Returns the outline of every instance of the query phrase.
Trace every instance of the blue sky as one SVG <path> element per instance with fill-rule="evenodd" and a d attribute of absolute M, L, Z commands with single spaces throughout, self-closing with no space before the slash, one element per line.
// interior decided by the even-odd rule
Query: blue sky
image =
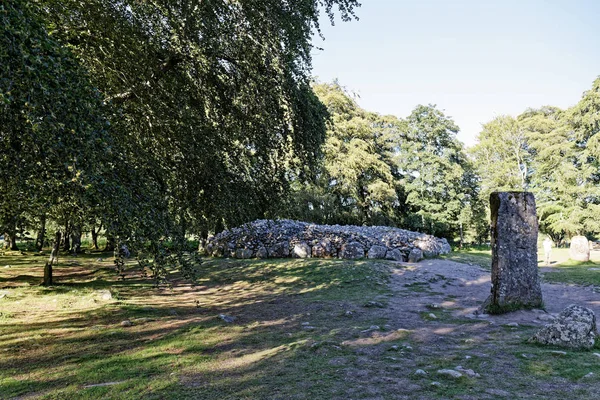
<path fill-rule="evenodd" d="M 350 91 L 359 95 L 358 103 L 369 111 L 406 117 L 417 104 L 436 104 L 462 128 L 458 138 L 469 146 L 473 144 L 482 124 L 499 115 L 506 114 L 516 116 L 529 107 L 552 105 L 565 108 L 575 104 L 600 73 L 600 1 L 484 0 L 362 0 L 362 6 L 356 11 L 360 20 L 345 23 L 338 20 L 333 28 L 326 19 L 321 20 L 325 42 L 315 37 L 314 44 L 324 50 L 313 50 L 313 73 L 321 81 L 329 82 L 336 78 Z"/>

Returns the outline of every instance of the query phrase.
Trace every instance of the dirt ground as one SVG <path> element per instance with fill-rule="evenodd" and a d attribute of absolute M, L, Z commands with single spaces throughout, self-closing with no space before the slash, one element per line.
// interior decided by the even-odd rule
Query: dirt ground
<path fill-rule="evenodd" d="M 425 260 L 417 264 L 400 263 L 393 273 L 391 284 L 393 292 L 388 301 L 388 307 L 381 310 L 393 330 L 409 329 L 412 348 L 401 357 L 402 363 L 397 366 L 398 372 L 413 377 L 395 393 L 394 398 L 420 399 L 437 398 L 482 399 L 511 398 L 537 398 L 552 399 L 561 398 L 596 399 L 600 388 L 597 369 L 600 359 L 590 352 L 578 352 L 556 353 L 560 350 L 527 344 L 527 338 L 567 306 L 574 303 L 591 308 L 596 314 L 600 313 L 600 295 L 591 287 L 542 283 L 545 310 L 525 310 L 499 315 L 476 315 L 476 311 L 490 293 L 490 272 L 475 266 L 444 260 Z M 455 368 L 455 364 L 473 370 L 481 376 L 463 384 L 436 375 L 438 368 Z M 575 364 L 581 359 L 581 367 L 596 371 L 586 377 L 568 378 L 553 370 L 559 362 L 562 368 L 570 362 Z M 417 368 L 427 372 L 417 379 L 414 373 Z M 431 385 L 440 389 L 432 392 Z M 556 357 L 568 357 L 558 361 Z"/>
<path fill-rule="evenodd" d="M 569 305 L 574 303 L 585 306 L 593 310 L 596 314 L 600 316 L 600 294 L 596 292 L 597 288 L 572 285 L 542 283 L 542 291 L 545 310 L 525 310 L 499 315 L 473 315 L 489 294 L 491 289 L 490 272 L 474 265 L 462 264 L 445 260 L 425 260 L 417 264 L 400 263 L 404 268 L 395 270 L 393 274 L 392 287 L 395 292 L 405 292 L 407 288 L 428 287 L 420 296 L 404 296 L 394 297 L 392 302 L 393 315 L 402 314 L 399 320 L 410 321 L 409 315 L 416 309 L 424 309 L 433 304 L 437 304 L 446 309 L 451 309 L 454 316 L 484 319 L 492 324 L 506 324 L 514 322 L 521 324 L 544 324 L 548 319 L 547 314 L 557 314 Z M 541 272 L 545 271 L 547 267 L 541 267 Z"/>

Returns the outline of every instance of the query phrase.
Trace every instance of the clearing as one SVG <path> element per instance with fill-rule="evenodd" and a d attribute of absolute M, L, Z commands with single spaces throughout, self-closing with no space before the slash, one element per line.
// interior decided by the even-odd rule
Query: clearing
<path fill-rule="evenodd" d="M 487 255 L 463 253 L 448 256 L 464 263 L 443 259 L 425 260 L 416 264 L 387 262 L 330 260 L 206 260 L 199 266 L 202 279 L 195 288 L 173 276 L 174 287 L 158 289 L 134 266 L 123 281 L 116 277 L 109 257 L 100 253 L 61 258 L 55 274 L 58 284 L 50 288 L 38 287 L 45 258 L 15 253 L 0 257 L 0 398 L 31 399 L 99 398 L 194 399 L 430 399 L 563 398 L 595 399 L 600 388 L 600 357 L 592 351 L 567 351 L 528 344 L 526 340 L 548 319 L 548 313 L 557 313 L 570 303 L 580 303 L 600 313 L 600 272 L 596 263 L 555 265 L 542 269 L 545 310 L 521 311 L 500 316 L 474 317 L 473 312 L 489 294 L 489 273 L 483 266 Z M 481 375 L 456 379 L 438 375 L 436 370 L 460 366 Z M 226 323 L 219 315 L 235 318 Z M 120 325 L 128 319 L 133 326 Z"/>

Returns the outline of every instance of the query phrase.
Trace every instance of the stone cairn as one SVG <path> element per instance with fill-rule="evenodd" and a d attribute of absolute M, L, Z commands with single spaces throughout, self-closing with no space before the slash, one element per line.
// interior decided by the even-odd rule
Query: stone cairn
<path fill-rule="evenodd" d="M 257 220 L 233 229 L 224 231 L 208 239 L 205 249 L 207 254 L 216 257 L 230 257 L 243 259 L 254 258 L 283 258 L 287 257 L 302 258 L 312 257 L 354 259 L 365 258 L 415 262 L 425 257 L 433 257 L 451 252 L 451 248 L 446 239 L 440 239 L 430 235 L 384 226 L 358 226 L 320 225 L 290 220 Z"/>
<path fill-rule="evenodd" d="M 484 310 L 493 313 L 512 311 L 521 308 L 533 308 L 542 306 L 542 294 L 537 265 L 537 244 L 538 226 L 535 199 L 532 193 L 526 192 L 495 192 L 490 195 L 491 225 L 492 268 L 491 276 L 492 286 L 490 296 L 483 305 Z"/>

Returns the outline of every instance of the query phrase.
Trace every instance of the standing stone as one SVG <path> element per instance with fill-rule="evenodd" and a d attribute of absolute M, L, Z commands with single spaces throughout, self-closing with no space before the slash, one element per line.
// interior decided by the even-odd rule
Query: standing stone
<path fill-rule="evenodd" d="M 511 311 L 523 308 L 534 308 L 542 306 L 542 295 L 537 264 L 537 244 L 538 226 L 534 194 L 527 192 L 495 192 L 490 195 L 491 223 L 492 270 L 491 277 L 492 285 L 491 294 L 482 307 L 491 313 L 499 313 Z"/>
<path fill-rule="evenodd" d="M 576 236 L 571 239 L 571 241 L 569 253 L 572 260 L 585 262 L 589 261 L 590 257 L 590 248 L 588 240 L 585 236 Z"/>

